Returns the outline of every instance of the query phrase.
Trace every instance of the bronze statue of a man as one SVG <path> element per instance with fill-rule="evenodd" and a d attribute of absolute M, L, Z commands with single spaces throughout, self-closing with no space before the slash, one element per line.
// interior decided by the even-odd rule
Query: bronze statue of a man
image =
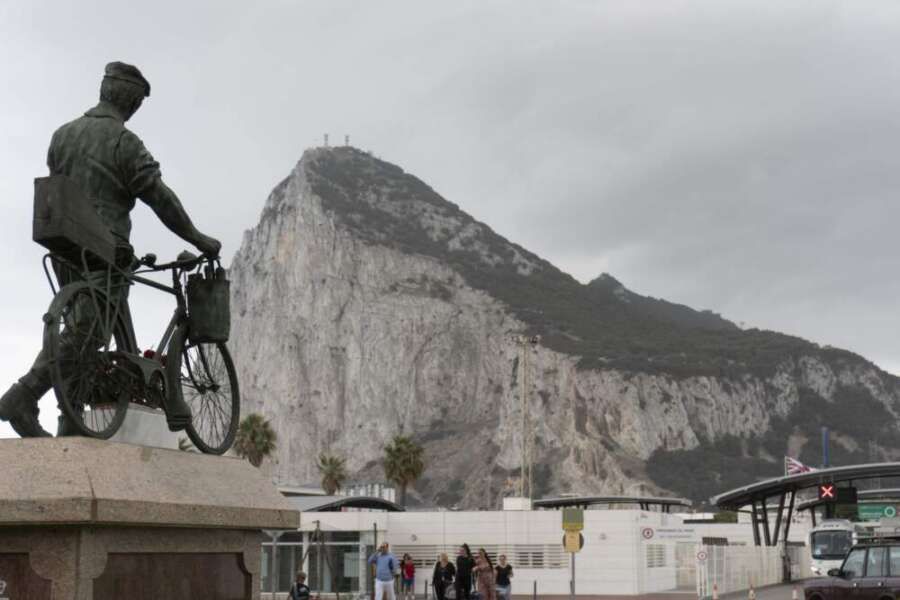
<path fill-rule="evenodd" d="M 193 224 L 175 193 L 162 181 L 159 165 L 144 146 L 141 140 L 124 125 L 150 94 L 150 84 L 136 67 L 120 62 L 107 64 L 100 89 L 100 102 L 80 117 L 60 127 L 53 135 L 48 153 L 47 162 L 51 175 L 64 175 L 74 180 L 93 204 L 101 219 L 117 239 L 119 246 L 117 253 L 125 264 L 130 263 L 133 254 L 129 242 L 131 226 L 130 213 L 139 198 L 149 206 L 169 229 L 207 255 L 217 256 L 221 246 L 220 242 L 199 232 Z M 51 388 L 49 369 L 42 351 L 36 359 L 30 370 L 0 398 L 0 419 L 10 422 L 15 431 L 22 437 L 49 436 L 38 422 L 38 399 Z M 167 407 L 167 416 L 171 430 L 183 429 L 191 420 L 191 410 L 182 400 L 180 406 Z M 58 433 L 62 435 L 74 433 L 74 427 L 65 416 L 61 416 Z M 61 285 L 73 277 L 64 269 L 56 268 Z M 127 298 L 128 286 L 121 286 L 123 300 Z"/>

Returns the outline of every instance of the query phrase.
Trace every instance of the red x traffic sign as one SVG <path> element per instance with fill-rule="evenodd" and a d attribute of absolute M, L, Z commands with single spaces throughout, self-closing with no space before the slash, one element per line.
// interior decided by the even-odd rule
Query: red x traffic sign
<path fill-rule="evenodd" d="M 828 483 L 830 484 L 820 484 L 818 487 L 818 499 L 827 501 L 836 499 L 836 489 L 835 484 Z"/>

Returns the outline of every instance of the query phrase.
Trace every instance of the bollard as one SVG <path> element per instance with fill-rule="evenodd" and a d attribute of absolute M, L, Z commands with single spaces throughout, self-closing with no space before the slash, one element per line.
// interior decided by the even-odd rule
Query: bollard
<path fill-rule="evenodd" d="M 533 600 L 537 600 L 537 579 L 533 580 Z"/>
<path fill-rule="evenodd" d="M 799 600 L 799 592 L 797 586 L 794 586 L 792 592 L 792 600 Z"/>
<path fill-rule="evenodd" d="M 752 584 L 751 585 L 748 594 L 748 600 L 756 600 L 756 593 L 754 588 Z"/>
<path fill-rule="evenodd" d="M 719 600 L 719 596 L 717 584 L 715 583 L 714 583 L 712 591 L 712 600 Z"/>

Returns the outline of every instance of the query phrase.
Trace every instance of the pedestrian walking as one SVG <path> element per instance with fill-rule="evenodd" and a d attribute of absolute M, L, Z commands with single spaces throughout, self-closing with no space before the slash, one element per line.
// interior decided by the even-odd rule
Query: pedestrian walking
<path fill-rule="evenodd" d="M 434 589 L 435 596 L 437 600 L 447 600 L 446 595 L 447 590 L 453 583 L 456 576 L 456 569 L 446 553 L 441 553 L 438 560 L 435 565 L 432 581 Z"/>
<path fill-rule="evenodd" d="M 456 577 L 455 584 L 456 600 L 471 600 L 472 574 L 475 562 L 468 544 L 463 543 L 459 548 L 456 563 Z"/>
<path fill-rule="evenodd" d="M 480 548 L 475 563 L 474 571 L 476 575 L 477 587 L 480 596 L 480 600 L 496 600 L 497 596 L 495 586 L 495 575 L 494 566 L 491 561 L 484 548 Z"/>
<path fill-rule="evenodd" d="M 497 595 L 499 596 L 498 600 L 511 600 L 511 579 L 513 576 L 513 567 L 507 561 L 507 557 L 502 554 L 498 558 L 498 564 L 495 568 L 496 584 Z"/>
<path fill-rule="evenodd" d="M 292 585 L 289 592 L 289 600 L 310 600 L 311 595 L 310 588 L 305 583 L 306 575 L 303 571 L 296 573 L 296 580 Z"/>
<path fill-rule="evenodd" d="M 415 566 L 412 557 L 406 552 L 401 561 L 401 596 L 403 600 L 414 600 L 415 596 Z"/>
<path fill-rule="evenodd" d="M 396 558 L 389 550 L 389 544 L 385 542 L 381 544 L 378 551 L 368 558 L 368 564 L 375 566 L 375 600 L 396 600 L 394 589 L 394 574 L 398 567 L 398 562 Z"/>

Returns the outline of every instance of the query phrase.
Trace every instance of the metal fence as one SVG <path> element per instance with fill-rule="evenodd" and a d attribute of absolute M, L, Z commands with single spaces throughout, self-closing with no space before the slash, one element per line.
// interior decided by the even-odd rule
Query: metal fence
<path fill-rule="evenodd" d="M 551 544 L 481 544 L 477 548 L 483 548 L 495 563 L 499 555 L 505 555 L 511 563 L 518 569 L 566 569 L 569 564 L 569 558 L 567 554 L 559 543 Z M 451 561 L 455 561 L 458 545 L 411 545 L 393 544 L 391 550 L 398 558 L 408 553 L 418 569 L 433 569 L 435 563 L 441 553 L 447 553 Z M 473 546 L 472 551 L 477 551 Z"/>
<path fill-rule="evenodd" d="M 697 554 L 697 593 L 700 598 L 710 598 L 716 585 L 719 594 L 779 583 L 783 580 L 785 573 L 785 562 L 783 547 L 749 546 L 724 546 L 699 546 Z"/>

